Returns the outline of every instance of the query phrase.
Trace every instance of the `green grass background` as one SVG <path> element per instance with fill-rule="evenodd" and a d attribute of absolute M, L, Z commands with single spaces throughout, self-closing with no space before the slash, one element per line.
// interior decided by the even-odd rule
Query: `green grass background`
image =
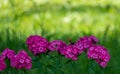
<path fill-rule="evenodd" d="M 103 70 L 104 74 L 119 74 L 120 72 L 120 4 L 120 0 L 0 0 L 0 52 L 2 52 L 5 48 L 9 48 L 15 50 L 17 53 L 20 49 L 24 49 L 33 57 L 31 58 L 35 58 L 28 50 L 25 44 L 25 41 L 28 36 L 37 34 L 42 36 L 48 39 L 48 41 L 51 41 L 55 39 L 60 39 L 67 42 L 68 44 L 67 38 L 71 38 L 74 42 L 75 41 L 80 37 L 84 36 L 93 35 L 97 37 L 100 41 L 99 43 L 107 48 L 111 56 L 111 59 L 107 67 Z M 87 57 L 83 53 L 76 62 L 75 61 L 73 66 L 72 63 L 65 65 L 62 68 L 62 74 L 90 74 L 87 70 L 87 66 L 88 62 Z M 47 66 L 43 68 L 40 66 L 38 68 L 34 68 L 29 71 L 26 71 L 30 74 L 47 74 L 45 73 L 51 74 L 49 73 L 57 74 L 61 74 L 61 70 L 57 69 L 56 72 L 53 73 L 51 69 L 53 68 L 49 66 L 49 63 L 53 64 L 53 61 L 55 64 L 55 58 L 50 59 L 48 58 L 50 60 L 46 60 L 48 64 L 48 66 Z M 46 69 L 46 72 L 42 70 L 42 69 Z M 35 64 L 42 65 L 38 63 L 37 63 L 33 63 Z M 10 69 L 8 69 L 4 71 L 8 71 Z M 18 71 L 14 70 L 12 70 L 16 72 Z M 62 58 L 63 60 L 66 58 Z M 52 54 L 55 55 L 55 54 L 56 53 Z"/>

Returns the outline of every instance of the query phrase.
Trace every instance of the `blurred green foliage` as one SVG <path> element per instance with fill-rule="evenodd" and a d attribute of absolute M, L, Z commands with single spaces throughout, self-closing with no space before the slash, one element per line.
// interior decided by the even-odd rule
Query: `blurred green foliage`
<path fill-rule="evenodd" d="M 0 51 L 2 52 L 4 48 L 10 48 L 15 50 L 16 52 L 21 49 L 26 49 L 24 50 L 28 51 L 26 46 L 25 43 L 26 38 L 30 35 L 34 35 L 36 34 L 41 35 L 45 37 L 50 41 L 56 39 L 60 39 L 66 41 L 68 44 L 67 38 L 72 38 L 74 42 L 75 41 L 80 37 L 87 35 L 95 35 L 100 40 L 100 44 L 103 45 L 108 48 L 109 53 L 110 51 L 111 56 L 111 60 L 106 69 L 104 69 L 104 74 L 119 74 L 120 72 L 120 58 L 119 60 L 120 52 L 120 4 L 120 0 L 88 0 L 38 0 L 0 0 Z M 86 74 L 86 71 L 87 59 L 85 55 L 81 55 L 78 61 L 76 61 L 75 65 L 76 69 L 76 73 L 74 73 L 74 70 L 72 70 L 73 66 L 70 64 L 66 66 L 62 69 L 66 69 L 65 74 L 82 74 Z M 29 72 L 37 73 L 37 69 L 33 69 Z M 31 53 L 28 54 L 32 55 Z"/>

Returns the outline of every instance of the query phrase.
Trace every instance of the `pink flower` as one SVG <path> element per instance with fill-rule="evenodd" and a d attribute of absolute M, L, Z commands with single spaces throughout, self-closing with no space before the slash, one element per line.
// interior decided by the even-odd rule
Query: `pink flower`
<path fill-rule="evenodd" d="M 44 38 L 40 36 L 36 35 L 34 36 L 29 36 L 26 41 L 26 43 L 30 51 L 33 52 L 34 56 L 35 55 L 42 53 L 45 53 L 47 51 L 48 45 L 49 44 L 47 40 Z"/>
<path fill-rule="evenodd" d="M 104 66 L 105 68 L 107 64 L 110 60 L 110 56 L 106 48 L 102 46 L 98 45 L 94 46 L 96 45 L 92 46 L 88 49 L 87 55 L 89 59 L 90 58 L 96 60 L 96 62 L 100 64 L 100 66 L 104 68 Z"/>
<path fill-rule="evenodd" d="M 100 41 L 94 36 L 89 36 L 89 37 L 93 43 L 96 43 Z"/>
<path fill-rule="evenodd" d="M 59 40 L 55 40 L 51 42 L 50 41 L 49 48 L 48 46 L 49 50 L 54 51 L 56 50 L 57 51 L 60 53 L 62 52 L 63 49 L 64 51 L 65 46 L 67 46 L 65 42 Z"/>
<path fill-rule="evenodd" d="M 1 59 L 0 57 L 0 71 L 4 70 L 6 67 L 6 65 L 4 59 Z"/>
<path fill-rule="evenodd" d="M 98 39 L 94 36 L 85 36 L 81 38 L 75 43 L 75 46 L 79 49 L 79 53 L 80 55 L 83 51 L 87 51 L 85 50 L 94 44 L 98 42 Z"/>
<path fill-rule="evenodd" d="M 73 60 L 77 60 L 78 54 L 79 56 L 78 49 L 73 45 L 69 45 L 67 46 L 66 46 L 65 50 L 61 53 L 63 53 L 63 56 L 64 54 L 66 58 L 69 58 Z"/>
<path fill-rule="evenodd" d="M 31 63 L 32 61 L 31 57 L 29 56 L 28 55 L 24 50 L 20 50 L 17 55 L 14 56 L 14 58 L 10 60 L 11 64 L 12 67 L 18 69 L 22 69 L 23 68 L 27 69 L 31 69 L 32 65 Z"/>
<path fill-rule="evenodd" d="M 3 59 L 8 58 L 8 59 L 12 59 L 13 57 L 16 53 L 14 51 L 7 48 L 2 52 L 1 56 Z"/>

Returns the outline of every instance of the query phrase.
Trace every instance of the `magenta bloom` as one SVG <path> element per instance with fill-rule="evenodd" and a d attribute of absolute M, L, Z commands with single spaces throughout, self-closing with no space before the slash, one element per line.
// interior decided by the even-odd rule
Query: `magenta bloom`
<path fill-rule="evenodd" d="M 100 64 L 100 66 L 104 68 L 104 66 L 105 68 L 107 64 L 110 60 L 110 56 L 106 48 L 102 46 L 98 45 L 94 46 L 91 46 L 88 50 L 87 54 L 88 58 L 90 58 L 94 60 L 96 60 L 96 62 Z"/>
<path fill-rule="evenodd" d="M 62 51 L 62 49 L 63 51 L 66 45 L 67 47 L 66 43 L 60 40 L 55 40 L 51 42 L 50 43 L 48 48 L 50 49 L 48 50 L 55 51 L 55 50 L 61 53 Z"/>
<path fill-rule="evenodd" d="M 34 36 L 29 36 L 26 41 L 26 43 L 30 51 L 33 52 L 34 56 L 35 55 L 42 53 L 45 53 L 47 51 L 48 45 L 49 44 L 47 40 L 44 38 L 40 36 L 36 35 Z"/>
<path fill-rule="evenodd" d="M 32 63 L 32 61 L 31 57 L 23 50 L 20 50 L 17 55 L 15 55 L 13 59 L 10 60 L 11 64 L 12 67 L 18 69 L 23 69 L 21 68 L 27 69 L 31 69 L 32 65 L 31 61 Z"/>
<path fill-rule="evenodd" d="M 89 36 L 90 40 L 91 38 L 92 43 L 96 43 L 100 41 L 94 36 Z"/>
<path fill-rule="evenodd" d="M 0 57 L 0 71 L 4 70 L 6 67 L 6 65 L 4 59 L 1 59 Z"/>
<path fill-rule="evenodd" d="M 69 58 L 73 60 L 77 60 L 78 54 L 79 56 L 78 48 L 77 48 L 73 45 L 70 45 L 66 46 L 65 50 L 61 53 L 63 53 L 63 56 L 64 54 L 66 58 Z"/>
<path fill-rule="evenodd" d="M 94 44 L 98 42 L 98 39 L 94 36 L 85 36 L 81 38 L 75 43 L 75 45 L 79 50 L 80 55 L 83 51 L 87 51 L 85 50 Z"/>
<path fill-rule="evenodd" d="M 14 51 L 7 48 L 2 52 L 1 57 L 1 58 L 6 59 L 4 58 L 12 59 L 13 57 L 16 53 Z"/>

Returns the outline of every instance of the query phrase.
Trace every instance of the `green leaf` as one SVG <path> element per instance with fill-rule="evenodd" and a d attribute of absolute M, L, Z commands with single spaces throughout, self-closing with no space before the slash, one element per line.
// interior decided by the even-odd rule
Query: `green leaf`
<path fill-rule="evenodd" d="M 70 58 L 69 60 L 65 62 L 65 65 L 71 63 L 72 61 Z"/>
<path fill-rule="evenodd" d="M 56 68 L 52 65 L 46 65 L 47 68 L 51 69 Z"/>
<path fill-rule="evenodd" d="M 88 72 L 90 73 L 88 74 L 95 74 L 95 71 L 93 69 L 89 68 Z"/>

